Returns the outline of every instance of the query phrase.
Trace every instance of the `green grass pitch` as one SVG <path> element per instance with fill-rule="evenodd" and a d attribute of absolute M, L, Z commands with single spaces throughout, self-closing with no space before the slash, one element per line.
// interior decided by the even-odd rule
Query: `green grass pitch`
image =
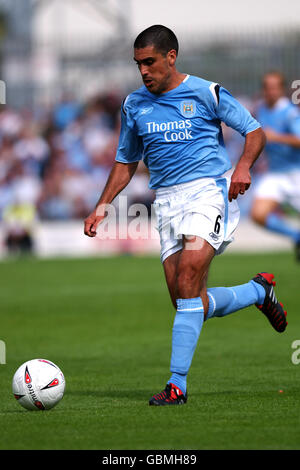
<path fill-rule="evenodd" d="M 274 272 L 277 283 L 276 293 L 287 309 L 289 325 L 285 333 L 277 334 L 255 306 L 225 317 L 209 320 L 203 328 L 188 379 L 189 399 L 187 405 L 178 407 L 148 407 L 148 400 L 152 394 L 161 390 L 169 377 L 171 334 L 174 312 L 169 299 L 159 258 L 128 257 L 97 259 L 44 260 L 28 259 L 2 262 L 0 266 L 1 278 L 1 312 L 0 339 L 6 342 L 7 363 L 0 365 L 0 394 L 1 449 L 258 449 L 300 449 L 300 366 L 292 363 L 292 342 L 300 338 L 300 266 L 295 263 L 291 253 L 262 255 L 242 255 L 226 254 L 216 259 L 211 267 L 209 286 L 228 286 L 246 282 L 260 270 Z M 66 377 L 66 395 L 56 408 L 47 412 L 28 412 L 19 405 L 11 393 L 11 380 L 16 369 L 25 361 L 40 357 L 48 359 L 60 366 Z"/>

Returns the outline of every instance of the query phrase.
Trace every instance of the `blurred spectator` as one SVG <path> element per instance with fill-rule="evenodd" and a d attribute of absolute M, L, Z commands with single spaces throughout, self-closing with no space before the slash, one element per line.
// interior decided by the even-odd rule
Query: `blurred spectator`
<path fill-rule="evenodd" d="M 35 207 L 39 218 L 46 220 L 65 220 L 73 218 L 84 218 L 94 207 L 103 189 L 114 160 L 119 138 L 120 122 L 120 107 L 122 98 L 113 90 L 105 94 L 97 95 L 84 104 L 77 102 L 72 96 L 65 94 L 61 101 L 51 109 L 39 107 L 18 111 L 5 107 L 0 112 L 0 215 L 3 220 L 5 208 L 12 207 L 17 196 L 21 201 Z M 131 182 L 122 194 L 128 196 L 128 206 L 135 203 L 143 203 L 150 213 L 154 192 L 148 189 L 148 171 L 141 161 Z M 224 126 L 224 137 L 229 154 L 234 164 L 241 155 L 244 140 L 236 133 Z M 249 212 L 245 197 L 244 212 Z M 252 102 L 248 101 L 245 105 L 251 110 Z"/>
<path fill-rule="evenodd" d="M 17 159 L 21 161 L 24 167 L 28 173 L 38 176 L 42 175 L 43 168 L 47 159 L 49 155 L 49 146 L 43 137 L 39 135 L 36 126 L 30 124 L 23 127 L 22 131 L 19 133 L 19 137 L 14 146 L 14 151 Z"/>
<path fill-rule="evenodd" d="M 69 94 L 65 94 L 62 99 L 61 102 L 56 105 L 53 112 L 53 118 L 54 124 L 58 129 L 62 130 L 69 124 L 78 117 L 81 109 L 79 103 L 72 99 Z"/>
<path fill-rule="evenodd" d="M 3 220 L 5 208 L 12 207 L 17 196 L 25 203 L 32 204 L 37 210 L 38 216 L 44 219 L 57 219 L 84 218 L 95 204 L 104 185 L 114 160 L 119 134 L 119 112 L 121 99 L 115 92 L 96 96 L 83 106 L 67 95 L 51 110 L 39 108 L 16 111 L 4 106 L 0 112 L 0 215 Z"/>
<path fill-rule="evenodd" d="M 36 216 L 36 210 L 34 204 L 28 202 L 24 202 L 17 197 L 12 204 L 7 205 L 3 213 L 4 243 L 9 254 L 31 253 L 34 247 L 32 233 Z"/>

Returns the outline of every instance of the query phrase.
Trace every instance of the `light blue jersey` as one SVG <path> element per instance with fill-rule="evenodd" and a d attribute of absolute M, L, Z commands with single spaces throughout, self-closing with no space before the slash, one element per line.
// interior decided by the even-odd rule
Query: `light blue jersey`
<path fill-rule="evenodd" d="M 264 129 L 269 128 L 281 134 L 291 134 L 300 137 L 300 110 L 287 99 L 283 97 L 277 101 L 274 107 L 270 108 L 263 104 L 257 109 L 257 117 Z M 290 171 L 296 168 L 300 169 L 300 149 L 297 149 L 285 144 L 273 143 L 267 143 L 265 147 L 265 153 L 267 157 L 270 171 L 277 172 L 283 172 Z"/>
<path fill-rule="evenodd" d="M 187 75 L 183 82 L 177 87 L 168 92 L 157 95 L 153 94 L 144 86 L 129 95 L 123 103 L 121 130 L 116 160 L 125 163 L 130 163 L 143 159 L 150 172 L 150 178 L 149 187 L 155 189 L 180 184 L 204 177 L 219 177 L 232 167 L 224 145 L 221 127 L 221 121 L 239 132 L 243 136 L 261 126 L 242 105 L 225 89 L 216 84 L 194 76 Z"/>

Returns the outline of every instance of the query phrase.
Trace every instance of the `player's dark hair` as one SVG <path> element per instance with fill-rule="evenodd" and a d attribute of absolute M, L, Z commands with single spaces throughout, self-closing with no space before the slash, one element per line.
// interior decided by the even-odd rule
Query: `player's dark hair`
<path fill-rule="evenodd" d="M 141 32 L 137 37 L 134 43 L 134 48 L 138 49 L 153 45 L 157 51 L 164 55 L 166 55 L 170 50 L 175 49 L 177 56 L 178 54 L 179 47 L 177 38 L 173 31 L 166 27 L 162 25 L 153 25 Z"/>

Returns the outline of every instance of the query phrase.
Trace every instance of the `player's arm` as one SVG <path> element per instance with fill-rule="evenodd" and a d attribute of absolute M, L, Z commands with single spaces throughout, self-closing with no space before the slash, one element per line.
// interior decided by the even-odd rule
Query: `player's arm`
<path fill-rule="evenodd" d="M 103 220 L 106 214 L 106 206 L 111 203 L 120 192 L 127 186 L 134 174 L 138 166 L 138 162 L 128 163 L 129 164 L 118 162 L 116 161 L 111 171 L 104 189 L 97 203 L 95 208 L 89 216 L 84 220 L 84 234 L 90 237 L 95 237 L 97 227 Z"/>
<path fill-rule="evenodd" d="M 266 137 L 268 142 L 272 143 L 276 143 L 288 145 L 295 148 L 300 148 L 300 137 L 297 136 L 293 134 L 284 134 L 278 133 L 272 130 L 273 129 L 266 128 L 265 131 Z"/>
<path fill-rule="evenodd" d="M 143 152 L 143 143 L 136 130 L 135 123 L 130 110 L 130 105 L 126 105 L 127 99 L 122 103 L 121 116 L 121 129 L 118 147 L 116 155 L 116 160 L 111 171 L 104 189 L 99 200 L 91 214 L 84 220 L 84 233 L 88 236 L 92 237 L 96 236 L 96 231 L 97 227 L 105 217 L 106 213 L 106 206 L 111 203 L 118 194 L 128 185 L 136 170 L 139 162 L 142 158 Z"/>
<path fill-rule="evenodd" d="M 286 133 L 279 133 L 270 128 L 265 128 L 265 132 L 266 136 L 268 142 L 272 143 L 283 144 L 290 146 L 294 148 L 300 148 L 300 110 L 296 107 L 292 107 L 288 114 L 286 122 Z"/>
<path fill-rule="evenodd" d="M 225 89 L 217 85 L 213 88 L 216 105 L 216 113 L 219 119 L 245 137 L 245 142 L 243 152 L 231 177 L 231 183 L 228 196 L 230 201 L 237 198 L 239 194 L 244 194 L 246 190 L 250 187 L 251 181 L 250 169 L 259 156 L 265 145 L 266 141 L 265 135 L 259 123 L 253 118 L 248 110 L 243 106 Z"/>
<path fill-rule="evenodd" d="M 239 194 L 244 194 L 246 190 L 248 190 L 251 184 L 251 177 L 250 170 L 262 151 L 265 145 L 266 140 L 264 132 L 261 128 L 257 128 L 257 129 L 246 134 L 244 147 L 242 155 L 239 160 L 231 177 L 231 182 L 228 195 L 229 201 L 237 198 Z"/>

